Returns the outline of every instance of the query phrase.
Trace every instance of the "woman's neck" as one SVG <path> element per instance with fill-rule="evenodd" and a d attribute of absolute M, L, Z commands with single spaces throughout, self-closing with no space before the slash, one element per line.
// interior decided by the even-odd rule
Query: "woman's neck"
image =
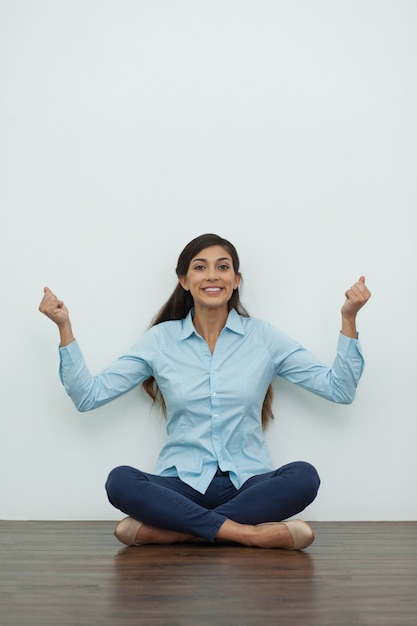
<path fill-rule="evenodd" d="M 211 352 L 213 352 L 218 338 L 227 321 L 228 311 L 224 309 L 217 310 L 215 309 L 210 309 L 206 310 L 194 310 L 193 323 L 196 331 L 204 338 L 208 345 Z"/>

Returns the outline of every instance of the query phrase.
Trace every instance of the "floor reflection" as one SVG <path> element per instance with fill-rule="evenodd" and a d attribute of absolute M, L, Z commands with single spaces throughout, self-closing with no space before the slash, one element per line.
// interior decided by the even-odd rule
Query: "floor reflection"
<path fill-rule="evenodd" d="M 217 614 L 221 623 L 221 615 L 252 616 L 270 614 L 278 614 L 291 603 L 302 604 L 306 610 L 314 601 L 314 559 L 305 551 L 265 550 L 234 545 L 197 543 L 172 546 L 158 546 L 154 545 L 123 548 L 116 554 L 114 565 L 114 580 L 112 602 L 114 610 L 129 610 L 140 616 L 151 615 L 166 619 L 181 617 L 181 624 L 191 623 L 198 615 L 200 625 L 207 618 L 213 619 Z"/>

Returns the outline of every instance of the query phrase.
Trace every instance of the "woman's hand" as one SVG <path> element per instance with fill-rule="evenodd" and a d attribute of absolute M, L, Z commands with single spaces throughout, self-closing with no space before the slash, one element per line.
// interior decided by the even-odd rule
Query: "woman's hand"
<path fill-rule="evenodd" d="M 365 277 L 361 276 L 357 282 L 349 289 L 345 293 L 346 299 L 341 309 L 342 319 L 342 333 L 346 335 L 354 338 L 357 336 L 355 319 L 358 312 L 366 303 L 370 299 L 371 293 L 365 283 Z"/>
<path fill-rule="evenodd" d="M 361 276 L 357 282 L 349 289 L 345 293 L 346 299 L 341 310 L 342 316 L 353 318 L 355 318 L 358 312 L 366 303 L 371 296 L 370 292 L 365 284 L 365 277 Z"/>
<path fill-rule="evenodd" d="M 59 328 L 61 339 L 61 346 L 65 346 L 74 341 L 74 337 L 72 333 L 68 310 L 61 299 L 60 301 L 54 293 L 46 286 L 44 289 L 44 295 L 39 306 L 39 311 L 41 312 L 54 322 Z"/>

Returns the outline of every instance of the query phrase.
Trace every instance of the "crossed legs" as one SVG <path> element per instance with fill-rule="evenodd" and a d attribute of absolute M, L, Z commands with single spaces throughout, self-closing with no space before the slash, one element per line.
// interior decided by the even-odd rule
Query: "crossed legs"
<path fill-rule="evenodd" d="M 110 473 L 106 486 L 110 502 L 129 516 L 116 527 L 115 535 L 125 543 L 139 544 L 148 543 L 173 543 L 190 540 L 197 537 L 212 541 L 216 539 L 234 541 L 249 546 L 294 548 L 296 544 L 310 544 L 314 537 L 310 528 L 303 522 L 276 523 L 300 512 L 314 500 L 320 483 L 316 470 L 307 463 L 297 461 L 272 472 L 252 477 L 237 491 L 227 476 L 214 477 L 205 495 L 200 494 L 177 478 L 155 476 L 127 466 L 118 467 Z"/>

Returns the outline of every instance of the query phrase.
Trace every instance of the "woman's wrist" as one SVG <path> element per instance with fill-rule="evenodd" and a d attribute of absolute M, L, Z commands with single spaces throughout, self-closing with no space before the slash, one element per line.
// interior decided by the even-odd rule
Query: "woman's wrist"
<path fill-rule="evenodd" d="M 68 321 L 63 324 L 59 325 L 60 341 L 60 347 L 64 347 L 68 345 L 73 342 L 75 338 L 73 334 L 71 325 L 70 321 Z"/>
<path fill-rule="evenodd" d="M 357 336 L 356 321 L 356 317 L 348 317 L 342 316 L 342 326 L 341 333 L 351 338 L 356 338 Z"/>

